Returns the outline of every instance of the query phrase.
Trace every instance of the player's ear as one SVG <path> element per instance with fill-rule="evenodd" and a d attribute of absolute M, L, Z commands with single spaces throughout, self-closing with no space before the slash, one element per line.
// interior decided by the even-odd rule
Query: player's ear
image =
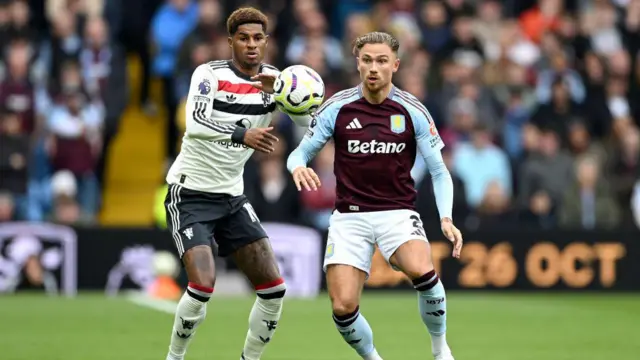
<path fill-rule="evenodd" d="M 229 36 L 228 39 L 228 44 L 230 48 L 233 48 L 233 36 Z"/>
<path fill-rule="evenodd" d="M 394 73 L 398 71 L 400 63 L 400 59 L 396 58 L 394 62 L 393 69 L 393 71 Z"/>

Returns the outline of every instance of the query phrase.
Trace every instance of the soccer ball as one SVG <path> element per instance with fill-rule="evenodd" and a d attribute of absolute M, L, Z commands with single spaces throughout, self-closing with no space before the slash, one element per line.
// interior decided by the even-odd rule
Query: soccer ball
<path fill-rule="evenodd" d="M 325 93 L 325 89 L 323 81 L 319 74 L 309 67 L 302 65 L 295 65 L 287 68 L 282 71 L 274 82 L 274 99 L 279 109 L 285 113 L 292 115 L 305 115 L 311 113 L 315 110 L 322 104 Z"/>

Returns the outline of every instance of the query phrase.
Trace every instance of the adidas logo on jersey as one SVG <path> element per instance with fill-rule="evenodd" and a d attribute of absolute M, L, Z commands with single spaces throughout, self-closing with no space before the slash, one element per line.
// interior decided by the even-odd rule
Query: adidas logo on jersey
<path fill-rule="evenodd" d="M 362 142 L 358 140 L 348 140 L 348 149 L 349 153 L 358 153 L 369 154 L 367 153 L 376 154 L 376 153 L 381 154 L 400 153 L 405 149 L 406 145 L 405 143 L 379 142 L 375 140 L 371 140 L 370 142 Z"/>
<path fill-rule="evenodd" d="M 346 129 L 362 129 L 362 126 L 357 118 L 355 118 L 347 125 Z"/>

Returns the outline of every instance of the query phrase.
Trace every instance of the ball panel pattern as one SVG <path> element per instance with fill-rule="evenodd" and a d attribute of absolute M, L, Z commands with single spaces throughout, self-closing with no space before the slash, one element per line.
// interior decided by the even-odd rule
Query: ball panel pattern
<path fill-rule="evenodd" d="M 324 84 L 319 74 L 312 69 L 302 65 L 295 65 L 283 70 L 274 83 L 274 96 L 276 104 L 280 110 L 286 113 L 294 115 L 305 115 L 317 109 L 324 99 L 325 89 Z"/>

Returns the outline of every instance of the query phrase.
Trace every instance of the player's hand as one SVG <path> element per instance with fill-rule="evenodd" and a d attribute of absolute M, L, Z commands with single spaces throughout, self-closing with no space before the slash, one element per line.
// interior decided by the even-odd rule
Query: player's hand
<path fill-rule="evenodd" d="M 452 256 L 455 258 L 459 258 L 463 244 L 463 240 L 462 235 L 459 229 L 452 223 L 451 219 L 446 218 L 441 221 L 441 228 L 443 233 L 448 240 L 452 242 L 454 246 Z"/>
<path fill-rule="evenodd" d="M 267 128 L 251 128 L 246 131 L 244 137 L 243 141 L 244 145 L 261 152 L 266 153 L 270 153 L 275 150 L 274 143 L 280 141 L 277 137 L 268 131 L 274 130 L 272 126 Z"/>
<path fill-rule="evenodd" d="M 261 90 L 266 93 L 270 94 L 274 94 L 274 83 L 276 79 L 276 76 L 270 74 L 260 73 L 250 78 L 252 79 L 250 80 L 257 81 L 251 84 L 256 88 Z"/>
<path fill-rule="evenodd" d="M 315 190 L 322 185 L 319 178 L 313 169 L 301 166 L 294 169 L 293 174 L 293 178 L 298 191 L 301 191 L 303 186 L 306 190 L 311 191 L 312 189 Z"/>

